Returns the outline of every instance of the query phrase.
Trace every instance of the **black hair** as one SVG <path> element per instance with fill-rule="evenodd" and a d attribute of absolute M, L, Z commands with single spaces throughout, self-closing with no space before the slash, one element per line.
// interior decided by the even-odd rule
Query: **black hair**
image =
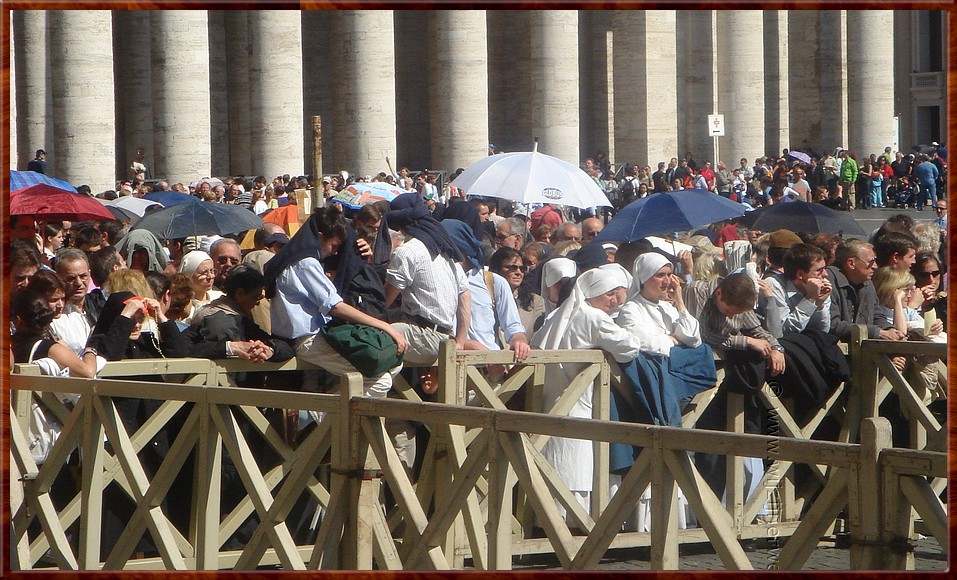
<path fill-rule="evenodd" d="M 248 291 L 265 286 L 265 278 L 257 269 L 245 264 L 240 264 L 233 267 L 227 272 L 224 284 L 224 289 L 228 298 L 235 298 L 237 291 L 241 289 Z"/>
<path fill-rule="evenodd" d="M 171 280 L 165 273 L 153 270 L 149 270 L 144 273 L 147 282 L 154 295 L 157 299 L 161 299 L 164 293 L 171 289 Z"/>

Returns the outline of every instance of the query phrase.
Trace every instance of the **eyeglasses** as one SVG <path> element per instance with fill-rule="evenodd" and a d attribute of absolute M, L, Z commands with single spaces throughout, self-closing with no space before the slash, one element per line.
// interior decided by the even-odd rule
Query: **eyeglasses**
<path fill-rule="evenodd" d="M 501 269 L 506 271 L 511 272 L 519 271 L 523 273 L 526 273 L 528 269 L 526 265 L 511 264 L 513 265 L 501 265 Z"/>
<path fill-rule="evenodd" d="M 938 277 L 942 274 L 941 273 L 940 269 L 928 272 L 920 272 L 919 271 L 918 276 L 925 277 Z"/>
<path fill-rule="evenodd" d="M 202 277 L 213 276 L 214 274 L 213 270 L 211 269 L 207 269 L 205 270 L 197 271 L 194 273 L 196 277 Z"/>
<path fill-rule="evenodd" d="M 947 208 L 945 207 L 940 207 L 938 206 L 933 209 L 938 212 L 945 212 Z"/>
<path fill-rule="evenodd" d="M 518 234 L 506 234 L 499 232 L 495 236 L 497 240 L 503 240 L 507 239 L 507 238 Z"/>
<path fill-rule="evenodd" d="M 865 262 L 866 267 L 871 267 L 875 265 L 877 260 L 876 257 Z M 863 262 L 865 261 L 861 258 L 855 258 Z"/>

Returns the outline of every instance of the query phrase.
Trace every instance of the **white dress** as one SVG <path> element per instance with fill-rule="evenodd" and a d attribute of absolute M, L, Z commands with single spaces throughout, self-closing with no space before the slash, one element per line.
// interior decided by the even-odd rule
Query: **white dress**
<path fill-rule="evenodd" d="M 617 325 L 611 317 L 596 308 L 583 304 L 571 317 L 563 335 L 557 344 L 549 344 L 546 348 L 571 349 L 582 349 L 599 348 L 610 354 L 619 362 L 627 362 L 637 356 L 640 344 L 630 333 Z M 543 454 L 563 481 L 587 509 L 593 478 L 593 442 L 588 440 L 551 437 L 543 448 Z M 575 376 L 584 368 L 585 364 L 563 364 L 547 366 L 544 393 L 544 403 L 546 410 L 556 403 Z M 592 418 L 593 389 L 588 387 L 568 413 L 569 417 Z M 533 344 L 539 348 L 541 337 L 537 335 Z"/>

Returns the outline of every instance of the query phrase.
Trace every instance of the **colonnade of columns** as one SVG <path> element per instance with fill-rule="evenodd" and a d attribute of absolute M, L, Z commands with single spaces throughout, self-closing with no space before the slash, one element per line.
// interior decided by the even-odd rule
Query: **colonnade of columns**
<path fill-rule="evenodd" d="M 895 137 L 894 50 L 908 39 L 896 39 L 893 11 L 618 11 L 601 14 L 573 11 L 429 11 L 406 14 L 383 10 L 302 14 L 298 11 L 90 11 L 18 11 L 13 13 L 13 163 L 23 169 L 37 147 L 46 149 L 51 174 L 99 190 L 113 187 L 115 178 L 124 176 L 136 146 L 144 146 L 152 176 L 187 182 L 212 173 L 256 175 L 301 174 L 311 169 L 311 116 L 323 116 L 324 171 L 379 172 L 387 155 L 398 165 L 454 170 L 485 156 L 488 142 L 509 150 L 530 149 L 535 136 L 542 151 L 576 163 L 595 150 L 614 151 L 614 160 L 654 164 L 691 149 L 700 160 L 714 156 L 705 117 L 714 111 L 725 115 L 726 135 L 719 140 L 720 157 L 730 164 L 787 147 L 832 148 L 839 145 L 864 153 L 882 151 Z"/>

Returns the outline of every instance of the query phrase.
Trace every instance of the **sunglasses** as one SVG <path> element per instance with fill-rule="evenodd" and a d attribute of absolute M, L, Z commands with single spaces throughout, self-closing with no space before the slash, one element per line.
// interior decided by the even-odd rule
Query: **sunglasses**
<path fill-rule="evenodd" d="M 945 212 L 947 208 L 945 207 L 934 207 L 935 211 L 940 212 Z"/>
<path fill-rule="evenodd" d="M 941 275 L 940 269 L 928 272 L 920 272 L 919 271 L 918 276 L 927 277 L 937 277 Z"/>
<path fill-rule="evenodd" d="M 514 264 L 512 265 L 502 265 L 501 268 L 506 271 L 510 272 L 521 271 L 522 273 L 526 273 L 528 269 L 526 265 L 520 265 Z"/>

